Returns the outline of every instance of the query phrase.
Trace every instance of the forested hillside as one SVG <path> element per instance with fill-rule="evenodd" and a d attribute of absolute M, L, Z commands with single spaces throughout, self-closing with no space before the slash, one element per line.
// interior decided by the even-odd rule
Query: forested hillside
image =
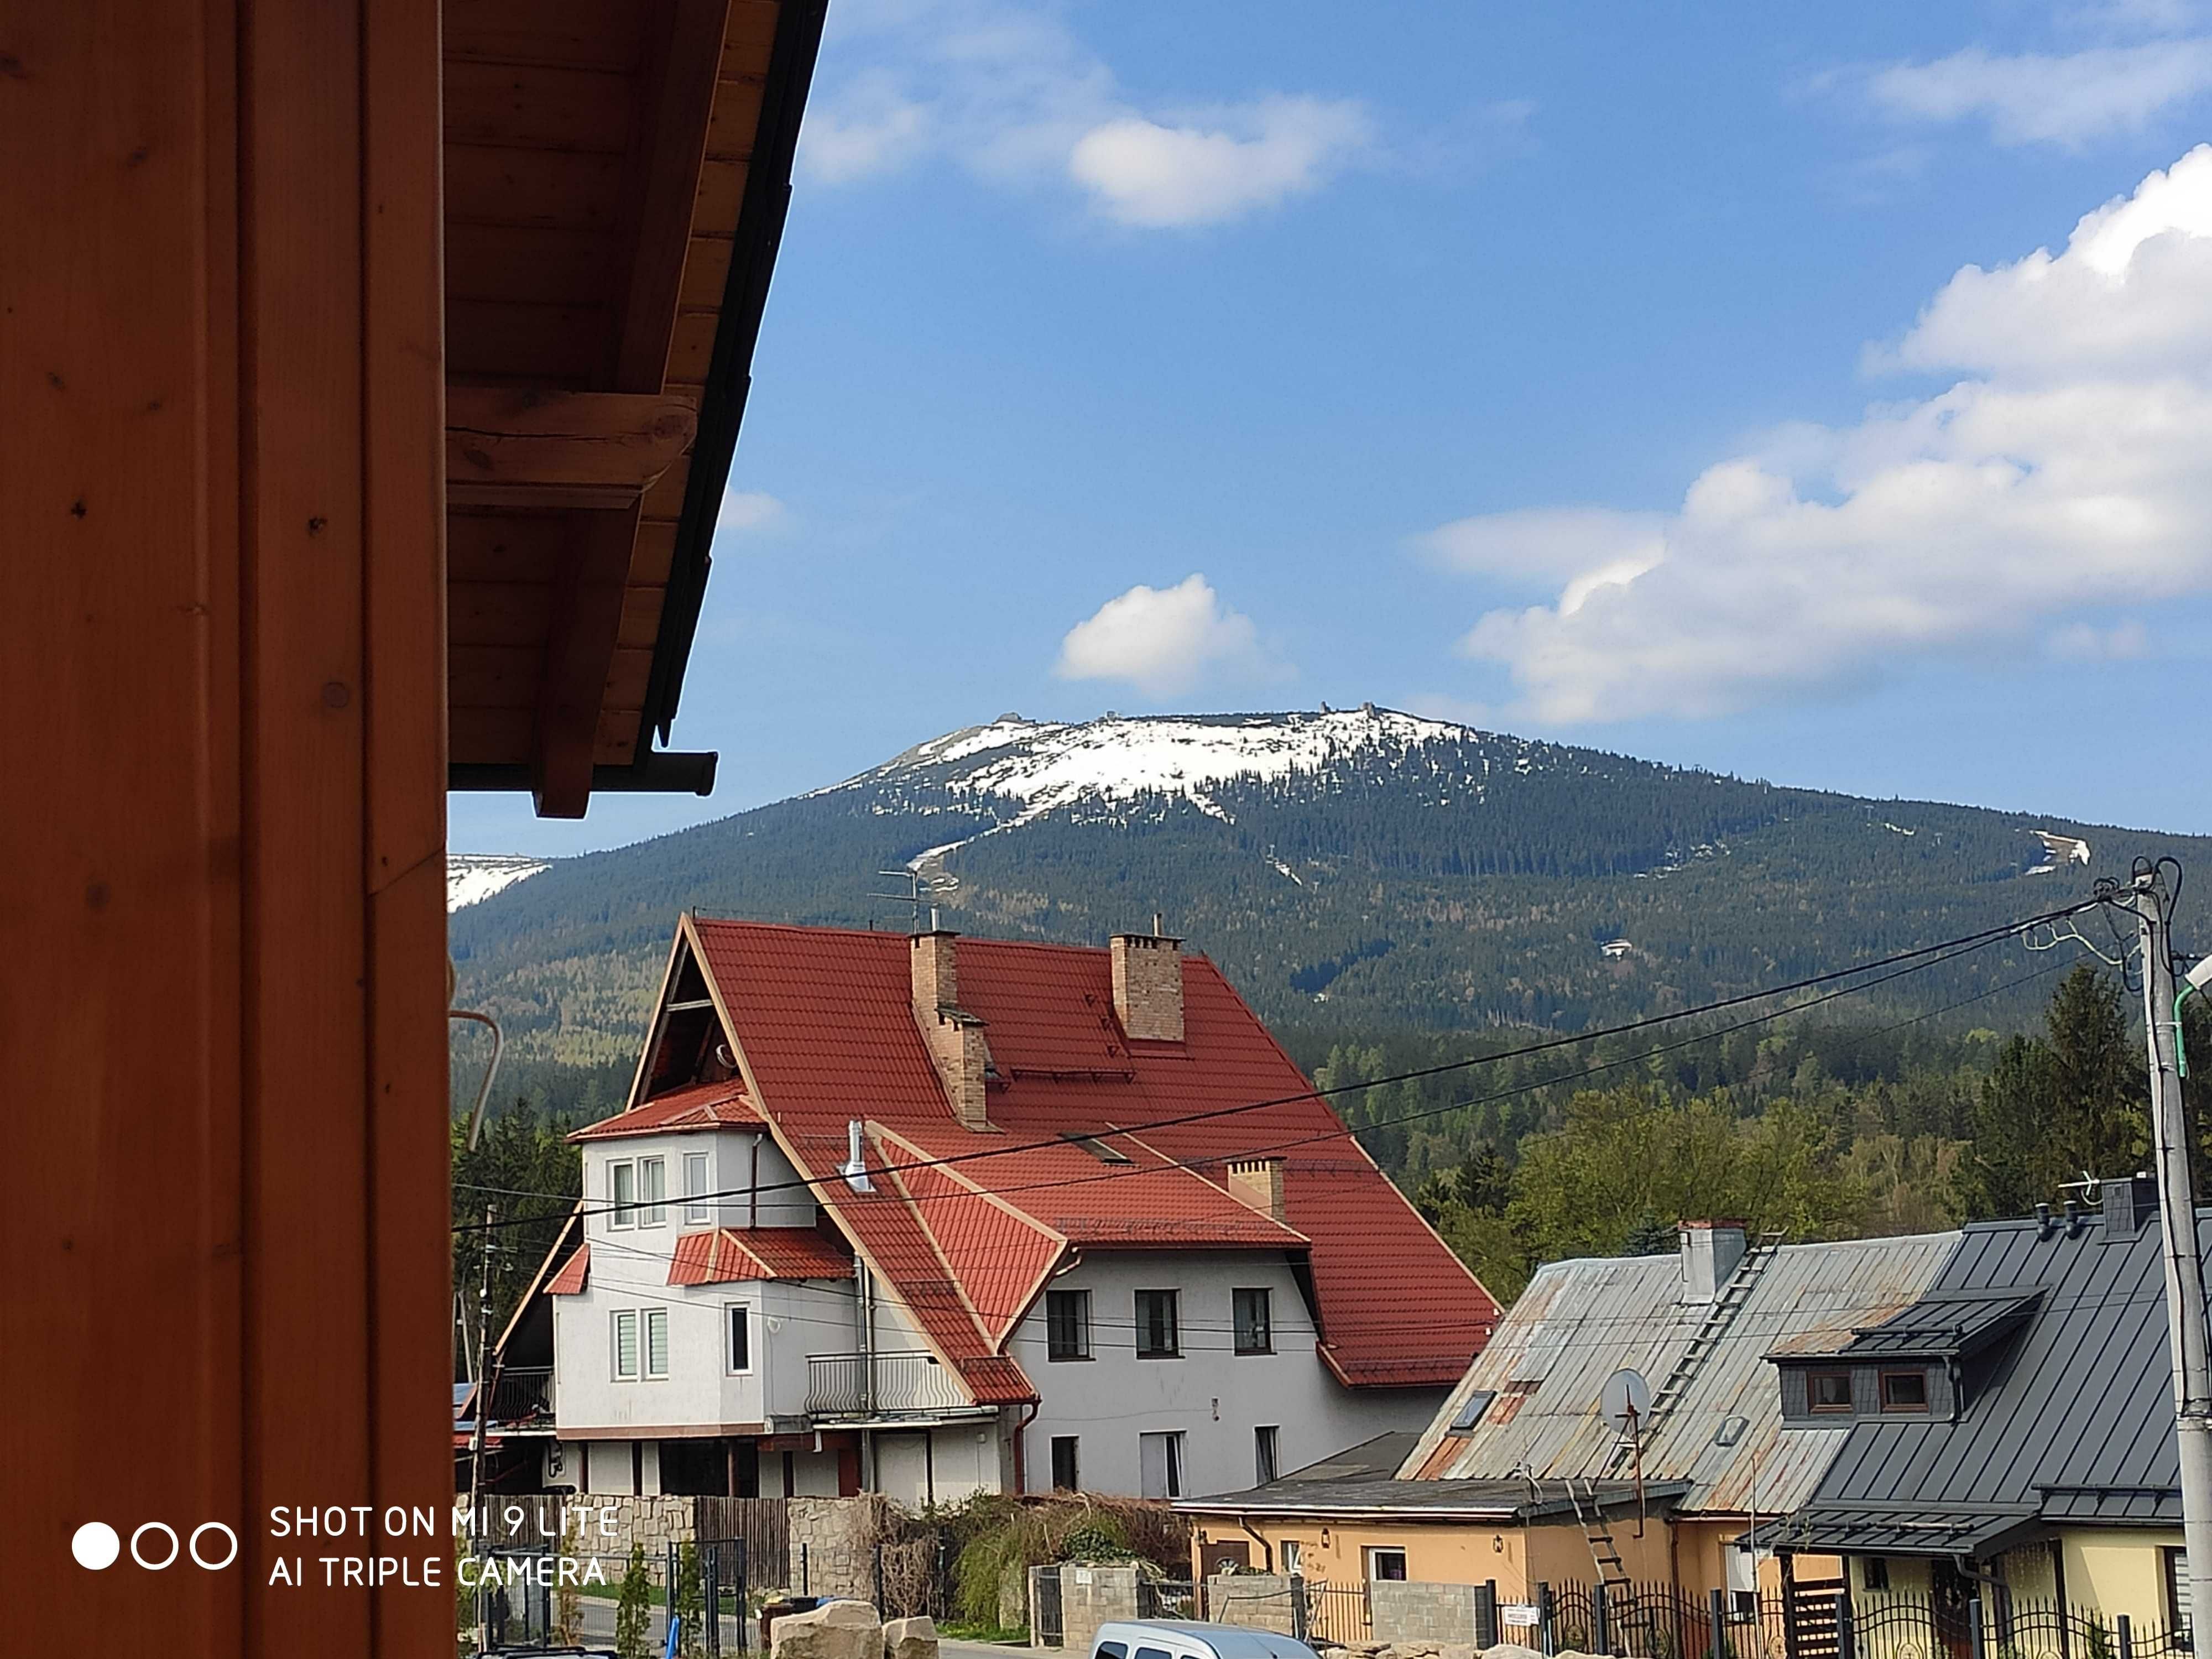
<path fill-rule="evenodd" d="M 533 1097 L 547 1112 L 602 1115 L 621 1098 L 678 911 L 906 930 L 917 918 L 906 874 L 948 927 L 978 933 L 1097 943 L 1153 918 L 1218 962 L 1306 1067 L 1329 1087 L 1680 1009 L 1962 935 L 2064 904 L 2144 854 L 2212 872 L 2212 842 L 2017 814 L 1784 788 L 1368 710 L 1348 713 L 1044 724 L 1011 717 L 933 741 L 845 784 L 615 852 L 560 861 L 453 914 L 452 936 L 465 1003 L 495 1013 L 511 1040 L 499 1097 Z M 1531 1218 L 1537 1200 L 1484 1182 L 1536 1180 L 1547 1166 L 1533 1136 L 1680 1132 L 1681 1146 L 1634 1143 L 1661 1163 L 1737 1144 L 1771 1193 L 1800 1192 L 1814 1206 L 1792 1222 L 1811 1231 L 1936 1225 L 1978 1200 L 1960 1163 L 1989 1078 L 2005 1064 L 2009 1035 L 2040 1030 L 2047 1000 L 2080 946 L 2037 953 L 2011 940 L 1791 1018 L 1650 1054 L 1660 1036 L 1594 1045 L 1342 1097 L 1379 1159 L 1425 1200 L 1458 1243 L 1507 1280 L 1531 1254 L 1604 1247 L 1618 1218 L 1595 1203 L 1574 1237 Z M 456 1089 L 465 1090 L 483 1052 L 465 1031 L 457 1048 Z M 2185 890 L 2178 938 L 2204 940 L 2197 893 Z"/>

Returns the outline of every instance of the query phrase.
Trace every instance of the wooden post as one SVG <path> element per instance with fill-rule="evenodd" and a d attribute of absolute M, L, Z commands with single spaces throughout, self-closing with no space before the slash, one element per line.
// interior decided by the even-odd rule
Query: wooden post
<path fill-rule="evenodd" d="M 22 1425 L 0 1516 L 0 1556 L 70 1594 L 18 1598 L 8 1640 L 30 1652 L 80 1645 L 88 1619 L 109 1649 L 197 1658 L 423 1654 L 452 1641 L 451 1537 L 273 1537 L 270 1511 L 321 1504 L 447 1513 L 452 1498 L 443 876 L 445 764 L 439 7 L 428 0 L 84 0 L 9 7 L 0 114 L 0 359 L 13 367 L 0 386 L 0 692 L 16 712 L 13 810 L 0 812 L 0 908 L 9 944 L 0 1006 L 0 1095 L 15 1106 L 14 1157 L 40 1175 L 14 1194 L 6 1236 L 16 1267 L 0 1304 L 14 1345 L 42 1358 L 0 1379 L 0 1417 Z M 238 1555 L 222 1570 L 82 1571 L 70 1560 L 72 1533 L 86 1522 L 228 1528 Z M 442 1589 L 323 1583 L 318 1554 L 439 1560 Z"/>

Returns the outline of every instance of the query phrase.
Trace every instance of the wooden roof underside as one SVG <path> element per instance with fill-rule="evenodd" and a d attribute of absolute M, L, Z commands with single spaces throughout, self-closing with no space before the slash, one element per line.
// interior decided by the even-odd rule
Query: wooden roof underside
<path fill-rule="evenodd" d="M 787 202 L 793 150 L 822 26 L 823 0 L 447 0 L 444 20 L 449 694 L 453 787 L 532 790 L 544 816 L 580 816 L 593 787 L 707 791 L 715 757 L 654 751 L 672 718 L 707 574 L 708 553 L 750 380 L 750 360 Z"/>

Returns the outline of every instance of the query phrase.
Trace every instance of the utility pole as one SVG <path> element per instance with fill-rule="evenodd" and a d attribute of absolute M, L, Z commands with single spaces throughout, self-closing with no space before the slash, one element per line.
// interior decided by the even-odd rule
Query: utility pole
<path fill-rule="evenodd" d="M 2212 1612 L 2212 1348 L 2208 1348 L 2205 1285 L 2197 1238 L 2187 1127 L 2182 1098 L 2178 1003 L 2167 923 L 2167 896 L 2154 868 L 2136 876 L 2130 896 L 2140 923 L 2156 1170 L 2177 1421 L 2177 1436 L 2191 1615 Z"/>
<path fill-rule="evenodd" d="M 491 1389 L 489 1339 L 490 1305 L 489 1280 L 494 1236 L 495 1206 L 487 1203 L 480 1266 L 476 1371 L 470 1493 L 471 1530 L 480 1556 L 488 1552 L 481 1520 L 480 1500 Z M 477 1593 L 477 1639 L 479 1653 L 489 1648 L 488 1601 L 483 1588 Z"/>

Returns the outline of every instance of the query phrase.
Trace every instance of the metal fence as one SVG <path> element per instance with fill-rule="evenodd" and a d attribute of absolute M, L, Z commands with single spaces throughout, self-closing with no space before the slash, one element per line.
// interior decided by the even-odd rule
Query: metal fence
<path fill-rule="evenodd" d="M 2012 1595 L 2001 1585 L 1984 1585 L 1989 1594 L 1956 1596 L 1891 1590 L 1851 1592 L 1840 1583 L 1799 1583 L 1785 1595 L 1711 1591 L 1701 1599 L 1659 1583 L 1561 1583 L 1538 1586 L 1537 1626 L 1526 1638 L 1547 1654 L 1574 1650 L 1653 1659 L 2182 1659 L 2191 1652 L 2187 1627 Z M 1341 1632 L 1316 1620 L 1314 1628 L 1322 1639 L 1345 1643 L 1366 1638 Z"/>
<path fill-rule="evenodd" d="M 1293 1579 L 1301 1594 L 1293 1599 L 1294 1634 L 1316 1645 L 1346 1646 L 1370 1640 L 1372 1629 L 1371 1607 L 1365 1583 L 1337 1584 L 1317 1579 Z"/>
<path fill-rule="evenodd" d="M 1138 1616 L 1141 1619 L 1188 1620 L 1200 1617 L 1194 1581 L 1189 1580 L 1152 1579 L 1140 1575 L 1138 1581 Z"/>

